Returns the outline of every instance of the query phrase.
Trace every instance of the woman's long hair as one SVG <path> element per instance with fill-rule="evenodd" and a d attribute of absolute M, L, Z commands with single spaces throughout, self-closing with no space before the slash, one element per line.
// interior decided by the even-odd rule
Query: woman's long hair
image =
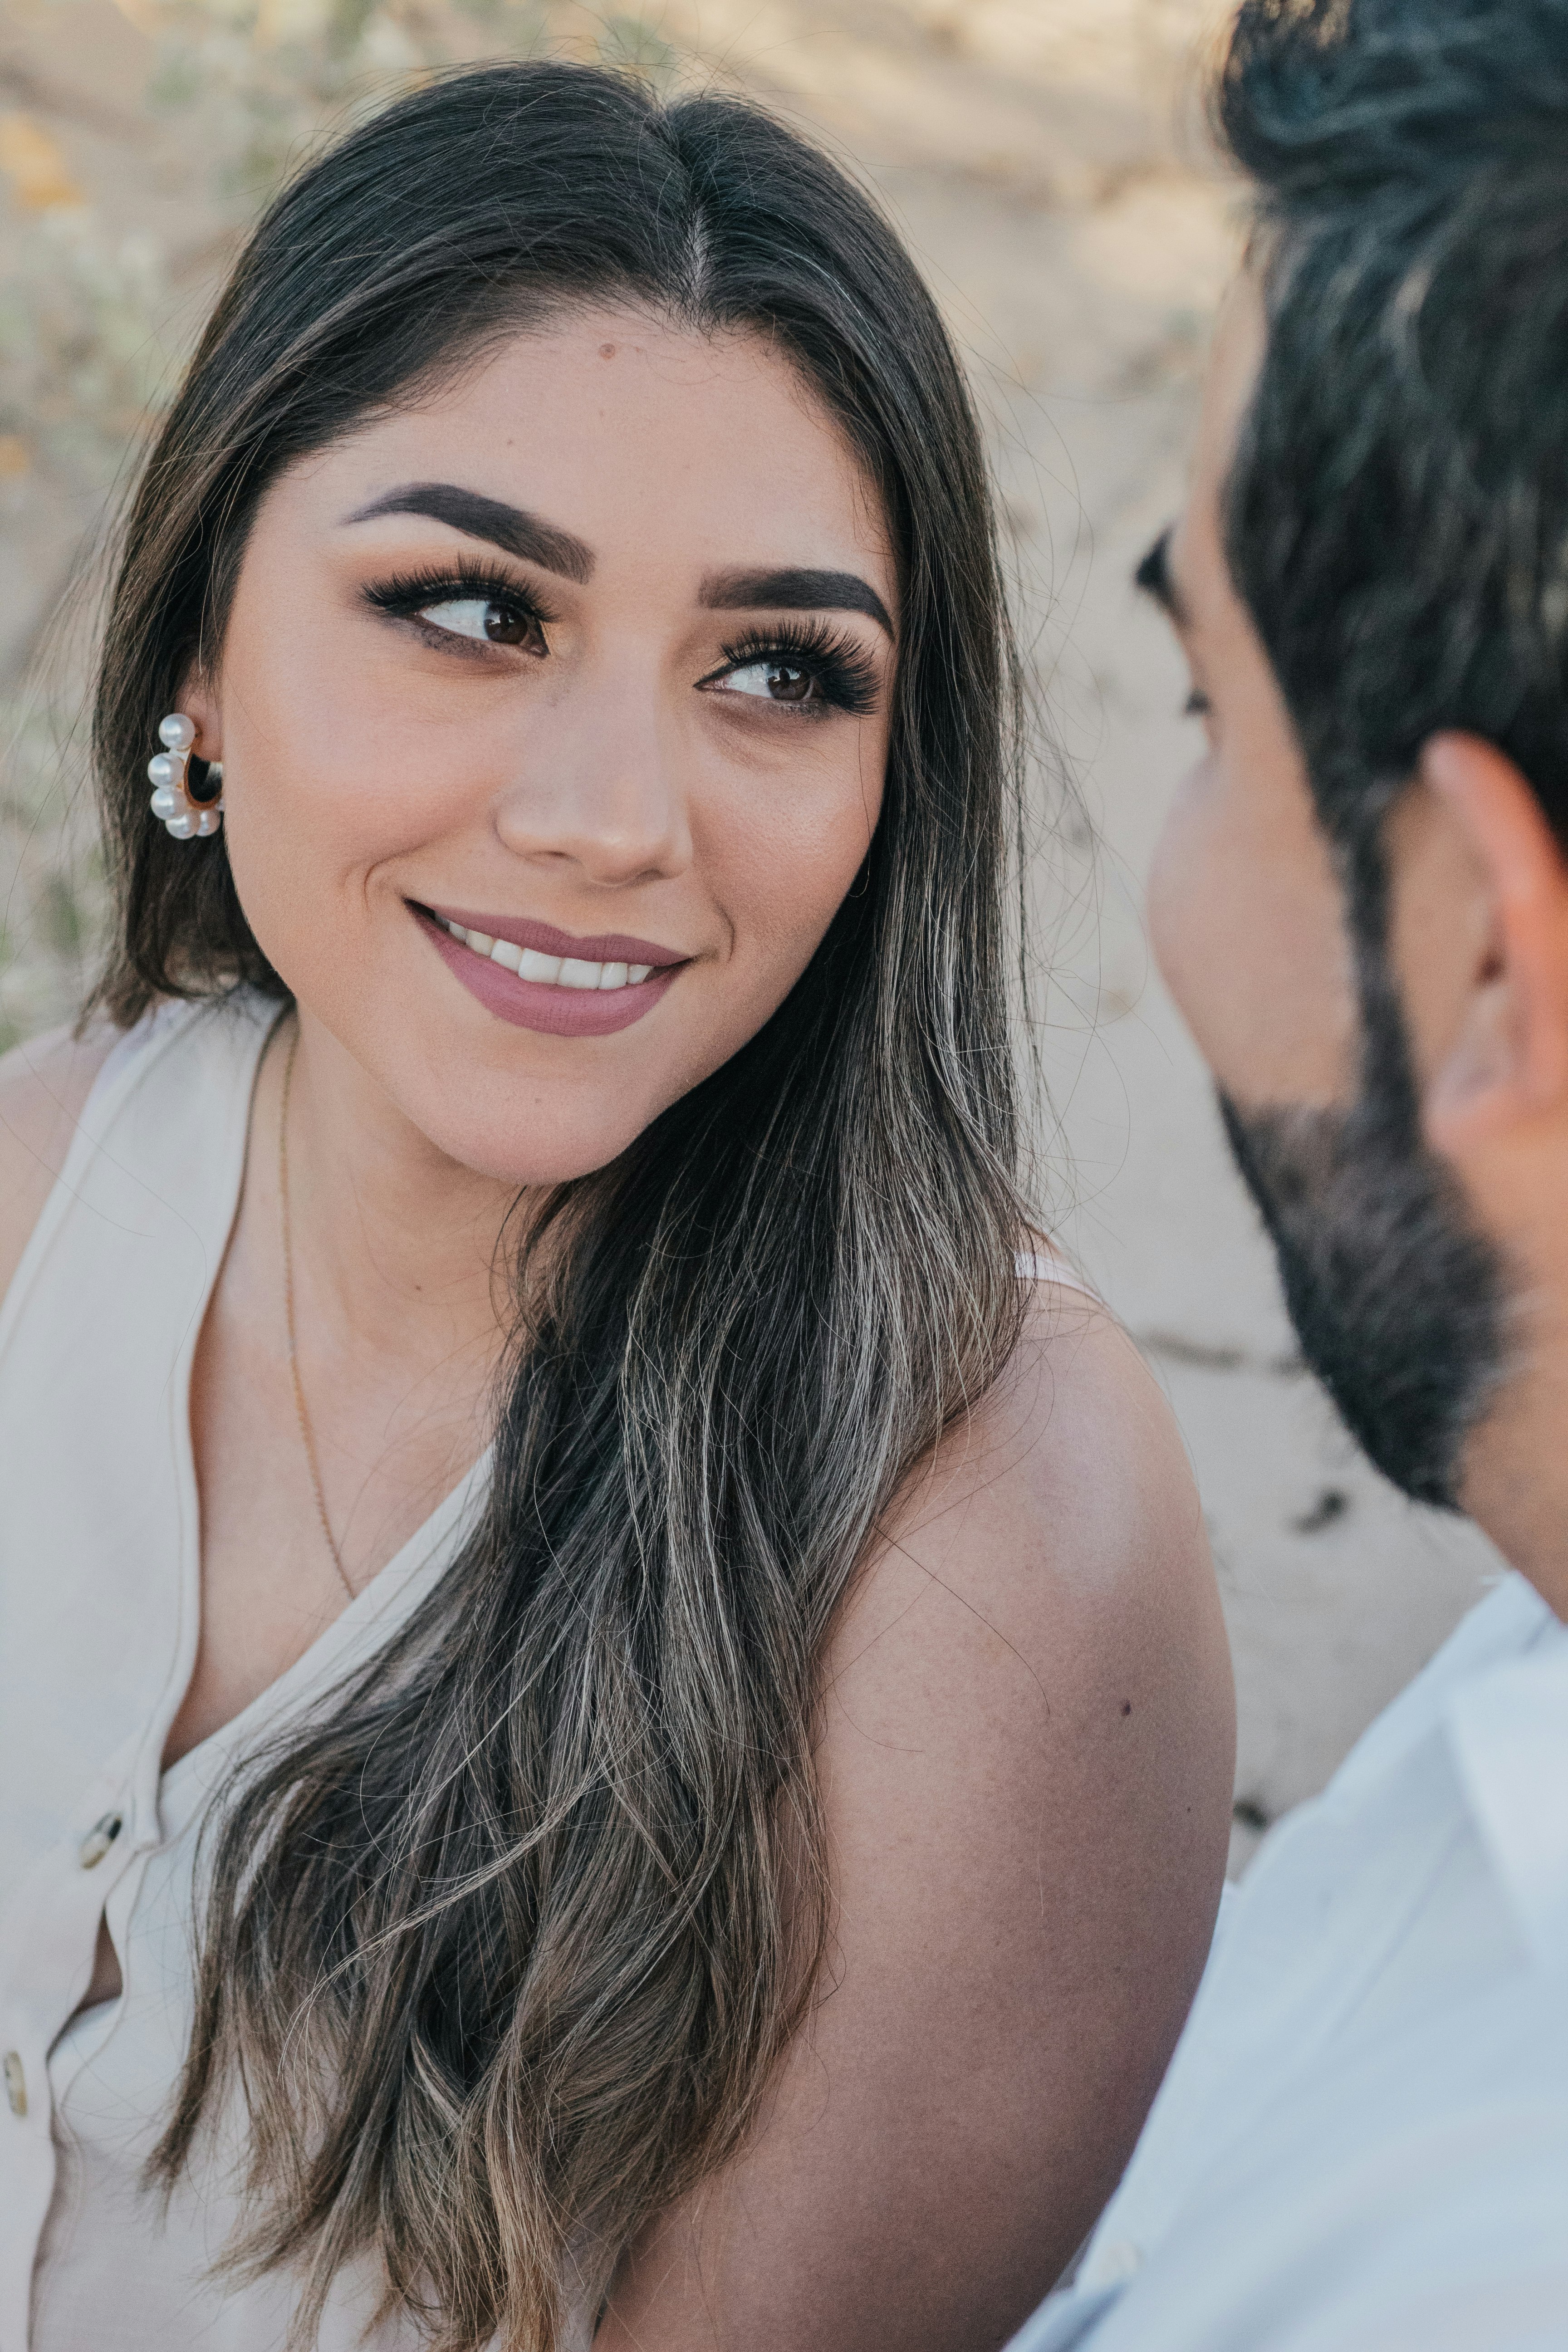
<path fill-rule="evenodd" d="M 662 105 L 627 78 L 549 62 L 470 69 L 423 88 L 352 134 L 279 197 L 235 271 L 138 486 L 108 625 L 95 740 L 122 928 L 97 1001 L 123 1024 L 160 996 L 282 986 L 247 928 L 221 836 L 176 845 L 145 811 L 146 751 L 193 662 L 216 664 L 250 516 L 281 467 L 439 383 L 507 333 L 575 304 L 633 302 L 698 332 L 761 334 L 826 405 L 881 496 L 898 558 L 901 617 L 885 803 L 868 862 L 806 972 L 760 1034 L 601 1171 L 557 1188 L 510 1244 L 518 1321 L 498 1402 L 492 1486 L 479 1527 L 405 1631 L 242 1773 L 210 1832 L 194 2038 L 154 2171 L 172 2185 L 222 2101 L 238 2093 L 248 2110 L 251 2205 L 237 2263 L 301 2270 L 297 2333 L 309 2341 L 339 2267 L 379 2254 L 391 2306 L 424 2313 L 443 2352 L 550 2352 L 566 2302 L 597 2295 L 640 2227 L 737 2148 L 809 1997 L 827 1932 L 827 1890 L 811 1755 L 820 1662 L 837 1609 L 892 1496 L 1005 1363 L 1018 1333 L 1016 1120 L 1007 1034 L 1008 908 L 1018 837 L 1013 677 L 980 437 L 957 362 L 927 290 L 877 208 L 833 163 L 763 112 L 712 95 Z"/>

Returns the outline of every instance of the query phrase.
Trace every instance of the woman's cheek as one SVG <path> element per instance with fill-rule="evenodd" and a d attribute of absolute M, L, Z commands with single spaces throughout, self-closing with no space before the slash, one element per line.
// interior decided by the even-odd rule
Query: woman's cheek
<path fill-rule="evenodd" d="M 850 788 L 774 798 L 759 808 L 757 795 L 725 825 L 721 839 L 712 828 L 698 830 L 700 863 L 716 900 L 733 929 L 738 961 L 752 966 L 764 1019 L 784 997 L 807 965 L 863 866 L 874 828 L 875 809 L 868 814 L 857 772 Z"/>
<path fill-rule="evenodd" d="M 359 791 L 353 780 L 307 792 L 298 770 L 288 787 L 226 790 L 226 823 L 231 867 L 240 905 L 263 951 L 290 986 L 321 1004 L 347 1002 L 370 982 L 381 958 L 377 929 L 395 914 L 400 926 L 409 921 L 401 903 L 381 907 L 372 883 L 376 868 L 417 834 L 410 824 L 399 824 L 395 797 Z"/>

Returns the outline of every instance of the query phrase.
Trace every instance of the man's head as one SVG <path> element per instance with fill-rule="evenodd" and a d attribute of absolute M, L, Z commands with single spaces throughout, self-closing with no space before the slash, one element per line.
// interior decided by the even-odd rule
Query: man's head
<path fill-rule="evenodd" d="M 1371 1454 L 1413 1495 L 1473 1505 L 1484 1429 L 1492 1484 L 1542 1412 L 1542 1369 L 1568 1349 L 1568 0 L 1246 0 L 1218 96 L 1221 127 L 1259 199 L 1252 252 L 1216 341 L 1188 509 L 1139 575 L 1173 613 L 1188 651 L 1209 749 L 1181 793 L 1156 864 L 1152 910 L 1162 965 L 1217 1076 L 1237 1154 L 1273 1232 L 1303 1345 Z"/>

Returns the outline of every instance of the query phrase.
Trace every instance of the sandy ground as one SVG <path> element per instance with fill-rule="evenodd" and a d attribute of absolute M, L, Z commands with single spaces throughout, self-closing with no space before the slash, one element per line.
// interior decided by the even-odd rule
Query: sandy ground
<path fill-rule="evenodd" d="M 1042 947 L 1052 974 L 1045 1048 L 1058 1123 L 1041 1133 L 1056 1225 L 1146 1349 L 1180 1416 L 1205 1501 L 1237 1657 L 1241 1727 L 1234 1866 L 1243 1866 L 1263 1822 L 1317 1788 L 1371 1716 L 1434 1648 L 1498 1562 L 1473 1531 L 1404 1505 L 1359 1459 L 1293 1357 L 1268 1255 L 1223 1152 L 1205 1076 L 1149 962 L 1138 897 L 1171 784 L 1194 751 L 1177 656 L 1128 584 L 1135 558 L 1177 503 L 1204 342 L 1237 240 L 1237 194 L 1206 155 L 1198 101 L 1199 59 L 1216 11 L 1196 0 L 680 0 L 633 19 L 540 3 L 508 18 L 507 39 L 552 40 L 581 54 L 634 54 L 749 88 L 823 136 L 872 181 L 921 257 L 969 358 L 1006 500 L 1026 636 L 1099 842 L 1087 861 L 1080 823 L 1041 793 L 1058 833 L 1041 865 Z M 0 23 L 0 167 L 11 187 L 0 238 L 0 686 L 16 682 L 80 541 L 96 528 L 139 406 L 191 333 L 245 208 L 258 122 L 280 152 L 324 117 L 331 76 L 309 68 L 323 20 L 321 0 L 174 10 L 151 0 L 14 0 Z M 37 846 L 54 816 L 33 793 L 4 834 L 26 873 L 7 906 L 13 1027 L 41 1022 L 68 996 L 92 922 L 89 880 L 77 908 Z M 362 78 L 412 63 L 432 21 L 408 10 L 374 18 L 355 58 Z M 500 45 L 495 15 L 440 20 L 440 38 L 471 55 Z"/>

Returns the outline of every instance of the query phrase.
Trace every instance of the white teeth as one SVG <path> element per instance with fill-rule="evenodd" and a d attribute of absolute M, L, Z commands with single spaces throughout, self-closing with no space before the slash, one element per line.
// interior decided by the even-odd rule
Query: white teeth
<path fill-rule="evenodd" d="M 519 949 L 513 944 L 439 917 L 436 918 L 451 937 L 481 956 L 518 973 L 524 981 L 585 991 L 612 991 L 646 981 L 656 968 L 650 965 L 553 957 L 531 949 Z"/>

